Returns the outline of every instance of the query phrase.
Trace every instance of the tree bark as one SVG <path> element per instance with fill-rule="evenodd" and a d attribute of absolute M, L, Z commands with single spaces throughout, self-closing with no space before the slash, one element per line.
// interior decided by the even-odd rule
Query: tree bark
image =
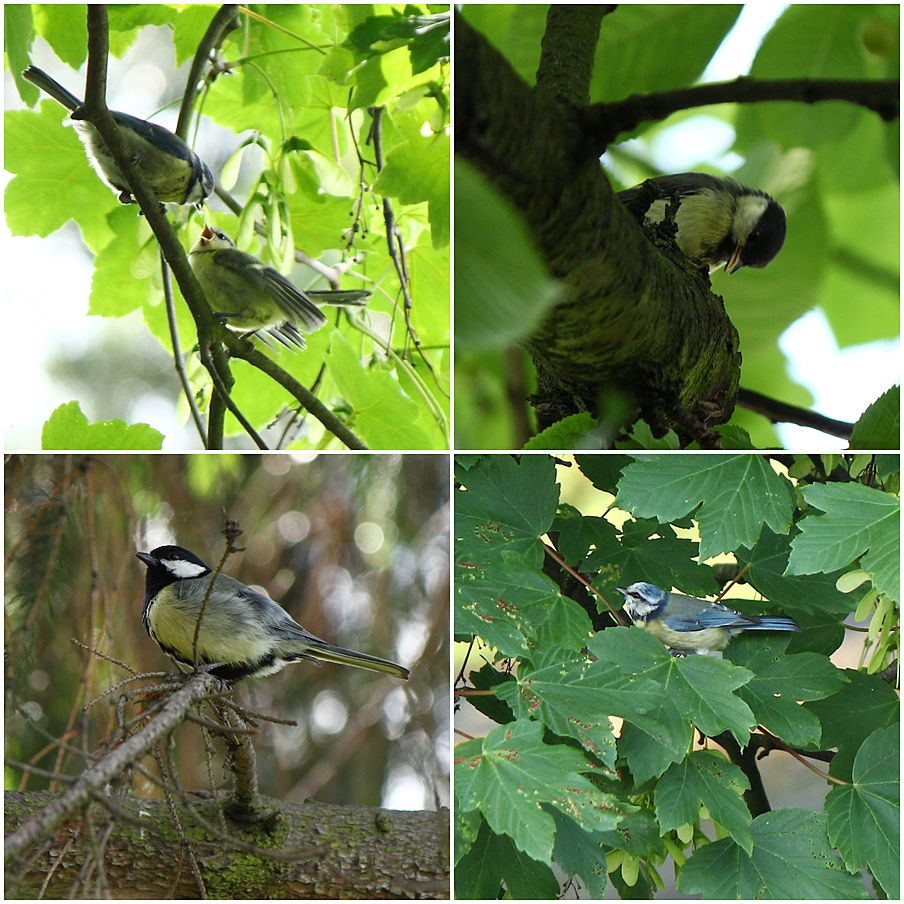
<path fill-rule="evenodd" d="M 263 798 L 263 809 L 273 814 L 269 820 L 249 825 L 226 822 L 227 833 L 247 849 L 235 848 L 200 825 L 184 805 L 175 807 L 200 869 L 207 897 L 222 899 L 360 899 L 449 899 L 449 812 L 412 812 L 328 805 L 310 802 L 300 805 Z M 44 840 L 25 863 L 6 863 L 5 898 L 36 898 L 45 880 L 44 898 L 97 897 L 93 881 L 87 888 L 80 874 L 95 845 L 105 836 L 100 825 L 102 818 L 115 823 L 103 849 L 103 879 L 107 896 L 118 899 L 200 898 L 201 889 L 189 866 L 189 856 L 166 801 L 153 799 L 124 798 L 119 805 L 135 822 L 95 812 L 94 833 L 87 831 L 87 816 L 69 821 Z M 12 830 L 58 797 L 51 792 L 6 792 L 6 831 Z M 219 824 L 214 801 L 200 801 L 193 807 L 209 824 Z M 248 851 L 247 845 L 270 849 L 277 859 Z M 292 860 L 286 852 L 299 849 L 307 853 Z"/>
<path fill-rule="evenodd" d="M 593 69 L 552 46 L 556 36 L 569 36 L 561 16 L 587 16 L 587 7 L 556 7 L 555 28 L 544 37 L 543 56 L 554 72 L 532 89 L 520 79 L 500 53 L 459 15 L 455 23 L 456 152 L 466 158 L 513 202 L 525 221 L 552 274 L 565 282 L 569 291 L 524 344 L 536 364 L 541 388 L 533 402 L 543 425 L 574 412 L 639 409 L 650 422 L 682 423 L 683 416 L 709 423 L 726 422 L 734 407 L 740 376 L 739 339 L 719 297 L 711 293 L 708 276 L 696 271 L 664 232 L 661 248 L 655 247 L 613 191 L 597 158 L 605 148 L 595 147 L 584 124 L 587 79 Z M 569 81 L 561 73 L 563 57 L 580 76 Z M 586 57 L 596 48 L 596 38 L 578 45 Z"/>

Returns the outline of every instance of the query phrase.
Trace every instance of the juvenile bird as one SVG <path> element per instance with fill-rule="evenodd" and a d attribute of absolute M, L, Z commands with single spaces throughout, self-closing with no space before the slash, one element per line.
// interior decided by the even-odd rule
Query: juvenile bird
<path fill-rule="evenodd" d="M 327 323 L 326 317 L 315 302 L 338 305 L 361 306 L 370 293 L 364 290 L 301 291 L 286 277 L 251 254 L 236 248 L 230 237 L 223 230 L 205 225 L 189 255 L 189 262 L 215 314 L 224 320 L 229 329 L 242 333 L 253 333 L 264 329 L 284 345 L 304 349 L 306 345 L 302 334 L 316 331 Z"/>

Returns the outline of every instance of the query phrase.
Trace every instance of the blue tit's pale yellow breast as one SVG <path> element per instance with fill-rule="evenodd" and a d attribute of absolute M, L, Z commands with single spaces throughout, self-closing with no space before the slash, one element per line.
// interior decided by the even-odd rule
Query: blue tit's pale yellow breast
<path fill-rule="evenodd" d="M 645 623 L 637 624 L 672 649 L 688 651 L 718 651 L 724 649 L 731 638 L 729 630 L 722 628 L 709 628 L 697 631 L 677 631 L 670 628 L 663 622 L 659 620 L 652 620 Z"/>

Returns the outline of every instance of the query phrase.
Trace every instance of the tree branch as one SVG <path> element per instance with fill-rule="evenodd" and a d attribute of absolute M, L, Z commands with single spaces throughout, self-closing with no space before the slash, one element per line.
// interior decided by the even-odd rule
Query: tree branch
<path fill-rule="evenodd" d="M 95 792 L 100 792 L 108 783 L 115 782 L 117 777 L 126 773 L 150 750 L 184 720 L 184 711 L 209 694 L 217 680 L 208 675 L 200 673 L 186 680 L 185 686 L 174 692 L 153 719 L 140 731 L 128 738 L 109 755 L 102 758 L 88 768 L 69 789 L 55 799 L 53 804 L 23 823 L 5 839 L 5 858 L 10 859 L 24 857 L 30 848 L 65 822 L 75 816 L 88 802 Z"/>
<path fill-rule="evenodd" d="M 739 405 L 764 416 L 774 423 L 790 423 L 812 428 L 827 434 L 850 440 L 853 433 L 853 424 L 824 416 L 812 411 L 778 401 L 754 391 L 740 388 L 738 398 Z"/>
<path fill-rule="evenodd" d="M 259 351 L 248 341 L 227 332 L 224 341 L 232 357 L 242 359 L 265 373 L 281 385 L 329 431 L 344 443 L 349 449 L 367 450 L 368 446 L 313 394 L 297 380 L 273 361 Z"/>
<path fill-rule="evenodd" d="M 210 448 L 207 428 L 197 404 L 185 366 L 178 329 L 177 317 L 170 270 L 161 254 L 161 277 L 175 368 L 202 444 L 206 448 Z"/>
<path fill-rule="evenodd" d="M 218 801 L 206 800 L 174 805 L 200 867 L 209 897 L 226 899 L 449 899 L 449 811 L 402 812 L 369 807 L 343 807 L 311 801 L 298 804 L 263 797 L 262 806 L 278 816 L 268 824 L 230 826 L 232 837 L 218 830 Z M 117 814 L 105 847 L 104 870 L 115 897 L 136 897 L 126 892 L 139 888 L 150 898 L 198 899 L 199 889 L 168 804 L 161 800 L 126 797 L 109 806 Z M 90 847 L 86 834 L 74 827 L 47 837 L 45 848 L 32 863 L 7 863 L 7 897 L 63 899 L 79 888 L 83 897 L 98 897 L 82 873 Z M 38 806 L 50 807 L 59 796 L 48 792 L 6 792 L 7 822 L 13 827 Z M 140 832 L 143 855 L 136 858 L 136 832 Z"/>
<path fill-rule="evenodd" d="M 601 152 L 620 133 L 633 131 L 643 122 L 660 121 L 682 110 L 723 103 L 755 103 L 769 101 L 785 101 L 810 104 L 832 100 L 853 103 L 877 112 L 886 122 L 896 119 L 900 111 L 900 82 L 895 80 L 823 80 L 805 79 L 763 80 L 747 77 L 740 77 L 730 82 L 707 84 L 647 94 L 638 94 L 616 102 L 595 104 L 586 110 L 584 120 L 588 132 Z"/>
<path fill-rule="evenodd" d="M 212 20 L 196 51 L 194 56 L 177 122 L 176 134 L 186 140 L 195 99 L 198 95 L 204 69 L 211 58 L 211 53 L 232 30 L 239 27 L 239 5 L 224 4 L 218 11 Z"/>
<path fill-rule="evenodd" d="M 603 16 L 615 9 L 613 5 L 606 6 L 591 4 L 572 7 L 553 4 L 549 8 L 544 35 L 541 46 L 541 57 L 537 73 L 536 88 L 538 93 L 569 103 L 586 106 L 590 100 L 590 87 L 596 48 Z"/>

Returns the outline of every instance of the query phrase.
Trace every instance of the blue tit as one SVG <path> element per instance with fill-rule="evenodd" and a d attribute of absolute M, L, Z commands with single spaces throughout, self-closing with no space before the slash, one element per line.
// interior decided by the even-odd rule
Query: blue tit
<path fill-rule="evenodd" d="M 405 680 L 410 675 L 407 668 L 386 660 L 334 646 L 314 636 L 294 621 L 285 610 L 268 597 L 231 577 L 220 575 L 215 578 L 201 622 L 197 647 L 199 665 L 216 666 L 208 670 L 214 675 L 230 682 L 273 674 L 292 662 L 321 660 L 384 673 Z M 179 546 L 162 546 L 149 553 L 138 553 L 137 557 L 147 566 L 143 621 L 150 636 L 163 651 L 179 662 L 193 665 L 193 642 L 198 617 L 212 578 L 212 571 L 198 556 Z"/>
<path fill-rule="evenodd" d="M 139 166 L 159 201 L 200 206 L 214 189 L 214 179 L 209 169 L 182 139 L 163 127 L 123 113 L 111 111 L 130 149 L 133 165 Z M 121 204 L 137 203 L 125 179 L 95 127 L 86 121 L 67 118 L 67 124 L 73 125 L 84 146 L 90 162 L 102 180 L 119 194 Z M 69 110 L 74 111 L 83 105 L 81 101 L 39 68 L 31 66 L 23 71 L 22 76 L 51 96 Z"/>
<path fill-rule="evenodd" d="M 683 173 L 658 177 L 651 180 L 659 187 L 659 195 L 645 215 L 645 225 L 663 221 L 667 201 L 677 194 L 680 203 L 674 219 L 678 229 L 677 244 L 687 258 L 700 266 L 708 265 L 712 273 L 724 265 L 730 275 L 743 267 L 762 268 L 772 261 L 782 247 L 786 236 L 786 218 L 783 208 L 764 191 L 746 187 L 732 179 L 700 173 Z M 637 195 L 640 185 L 617 194 L 625 204 Z"/>
<path fill-rule="evenodd" d="M 718 603 L 664 591 L 650 583 L 636 582 L 626 589 L 616 588 L 625 597 L 624 608 L 634 625 L 650 632 L 673 651 L 678 653 L 705 652 L 722 650 L 734 636 L 745 630 L 798 631 L 802 630 L 792 618 L 777 616 L 746 616 Z"/>
<path fill-rule="evenodd" d="M 286 346 L 306 347 L 302 334 L 316 331 L 326 324 L 327 319 L 312 298 L 324 303 L 343 305 L 359 305 L 371 294 L 364 290 L 311 292 L 302 292 L 284 276 L 252 255 L 236 248 L 230 237 L 222 230 L 205 225 L 189 255 L 189 262 L 215 314 L 224 320 L 229 328 L 240 333 L 252 333 L 264 329 Z"/>

